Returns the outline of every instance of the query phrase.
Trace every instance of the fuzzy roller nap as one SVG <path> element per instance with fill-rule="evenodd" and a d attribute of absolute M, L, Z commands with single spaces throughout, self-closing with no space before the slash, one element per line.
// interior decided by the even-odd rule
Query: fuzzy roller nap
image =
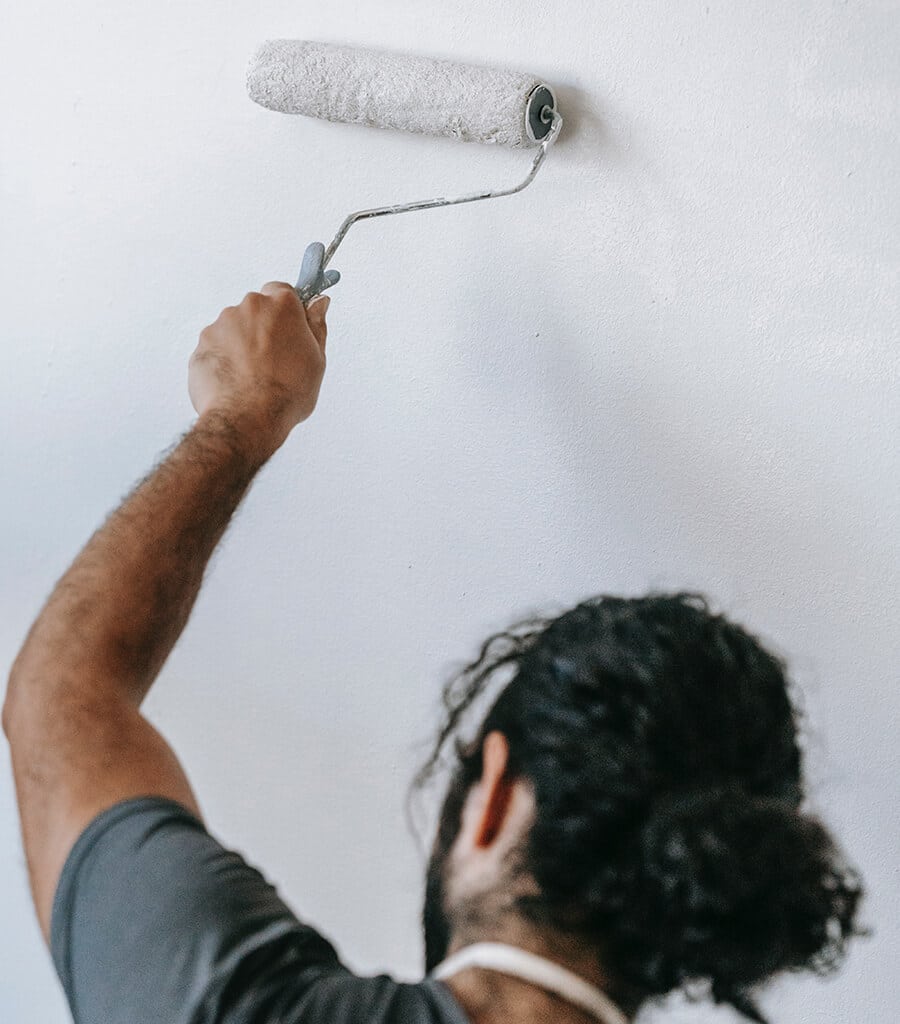
<path fill-rule="evenodd" d="M 348 216 L 322 258 L 316 282 L 300 280 L 298 289 L 305 300 L 318 293 L 325 278 L 322 272 L 350 227 L 356 220 L 510 195 L 522 190 L 533 180 L 548 148 L 558 135 L 562 122 L 551 87 L 532 75 L 441 60 L 299 40 L 271 40 L 262 45 L 251 60 L 246 74 L 249 97 L 268 109 L 329 120 L 515 147 L 541 146 L 524 181 L 512 188 L 482 192 L 450 199 L 440 198 L 361 211 Z"/>
<path fill-rule="evenodd" d="M 265 43 L 250 62 L 247 79 L 249 96 L 257 103 L 272 110 L 315 117 L 331 121 L 369 125 L 410 132 L 518 147 L 532 145 L 550 131 L 550 122 L 532 127 L 526 114 L 534 96 L 543 89 L 548 94 L 535 100 L 554 107 L 551 90 L 535 76 L 448 61 L 298 40 L 275 40 Z"/>

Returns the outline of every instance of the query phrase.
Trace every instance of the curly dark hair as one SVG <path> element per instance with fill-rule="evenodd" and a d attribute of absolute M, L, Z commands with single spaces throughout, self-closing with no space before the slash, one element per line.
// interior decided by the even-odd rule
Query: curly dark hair
<path fill-rule="evenodd" d="M 530 921 L 578 936 L 598 950 L 604 968 L 633 1010 L 646 998 L 698 983 L 752 1020 L 765 1022 L 751 995 L 754 987 L 782 970 L 832 971 L 843 959 L 848 938 L 860 933 L 854 923 L 862 888 L 858 874 L 848 866 L 822 822 L 800 809 L 804 798 L 797 711 L 791 700 L 784 664 L 745 629 L 710 611 L 703 596 L 681 593 L 630 599 L 602 596 L 586 600 L 555 619 L 533 619 L 488 638 L 476 660 L 451 679 L 444 691 L 445 719 L 432 754 L 415 781 L 421 788 L 449 754 L 453 771 L 434 847 L 446 852 L 458 832 L 466 792 L 480 778 L 483 739 L 494 729 L 506 735 L 510 773 L 531 781 L 537 814 L 521 854 L 524 866 L 537 883 L 540 895 L 520 897 L 516 909 Z M 457 735 L 468 711 L 504 667 L 512 675 L 469 742 Z"/>

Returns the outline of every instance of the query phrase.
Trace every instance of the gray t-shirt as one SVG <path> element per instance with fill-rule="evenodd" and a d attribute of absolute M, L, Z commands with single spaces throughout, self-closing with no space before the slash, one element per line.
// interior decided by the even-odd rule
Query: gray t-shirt
<path fill-rule="evenodd" d="M 123 801 L 99 815 L 80 836 L 65 863 L 54 899 L 51 929 L 51 952 L 76 1024 L 469 1024 L 447 986 L 430 978 L 418 984 L 399 983 L 387 976 L 356 977 L 341 962 L 333 946 L 314 929 L 301 923 L 259 872 L 212 837 L 197 817 L 176 802 L 152 796 Z"/>

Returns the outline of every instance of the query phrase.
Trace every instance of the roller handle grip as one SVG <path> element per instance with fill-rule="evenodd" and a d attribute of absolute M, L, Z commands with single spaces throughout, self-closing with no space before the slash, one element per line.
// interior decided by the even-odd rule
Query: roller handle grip
<path fill-rule="evenodd" d="M 328 288 L 340 281 L 340 273 L 335 270 L 323 270 L 325 247 L 321 242 L 310 243 L 305 251 L 300 271 L 295 288 L 302 301 L 308 304 Z"/>

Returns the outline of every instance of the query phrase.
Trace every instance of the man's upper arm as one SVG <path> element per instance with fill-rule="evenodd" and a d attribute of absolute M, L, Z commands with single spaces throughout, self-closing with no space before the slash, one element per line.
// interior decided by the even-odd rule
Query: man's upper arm
<path fill-rule="evenodd" d="M 76 1024 L 247 1024 L 250 1020 L 341 1021 L 349 1018 L 307 1010 L 310 998 L 322 999 L 319 983 L 325 976 L 346 982 L 350 977 L 332 945 L 313 928 L 300 922 L 269 882 L 238 853 L 224 847 L 192 812 L 166 798 L 143 797 L 120 802 L 95 818 L 77 840 L 64 865 L 53 903 L 51 926 L 51 953 Z"/>
<path fill-rule="evenodd" d="M 10 744 L 23 839 L 33 898 L 42 931 L 49 943 L 53 899 L 63 865 L 78 836 L 98 814 L 122 800 L 138 796 L 162 796 L 182 804 L 199 817 L 199 807 L 183 769 L 168 743 L 131 704 L 101 691 L 92 694 L 64 693 L 44 695 L 39 707 L 33 700 L 13 708 L 5 722 Z"/>

